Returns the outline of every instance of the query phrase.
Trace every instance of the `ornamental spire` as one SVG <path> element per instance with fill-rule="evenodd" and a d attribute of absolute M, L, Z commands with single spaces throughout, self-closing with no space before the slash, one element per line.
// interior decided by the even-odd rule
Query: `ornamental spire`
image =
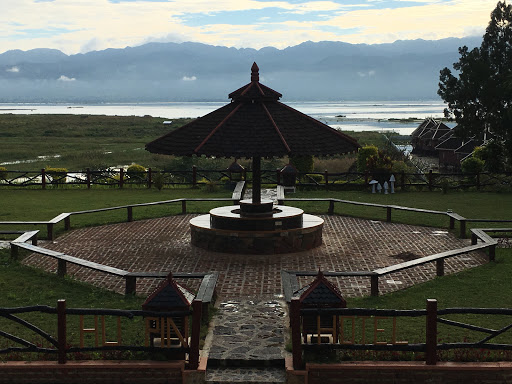
<path fill-rule="evenodd" d="M 251 68 L 251 82 L 255 82 L 253 81 L 259 82 L 259 68 L 256 63 L 257 62 L 254 62 Z"/>

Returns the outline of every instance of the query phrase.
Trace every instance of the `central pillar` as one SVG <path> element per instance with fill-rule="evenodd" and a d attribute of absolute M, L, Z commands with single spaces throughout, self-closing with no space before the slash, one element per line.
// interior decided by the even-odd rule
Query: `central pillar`
<path fill-rule="evenodd" d="M 254 156 L 252 163 L 253 172 L 252 183 L 252 204 L 261 204 L 261 158 Z"/>

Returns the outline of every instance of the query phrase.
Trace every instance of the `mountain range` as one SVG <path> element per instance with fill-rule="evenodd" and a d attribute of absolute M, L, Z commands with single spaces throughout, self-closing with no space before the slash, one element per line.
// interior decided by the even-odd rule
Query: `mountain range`
<path fill-rule="evenodd" d="M 0 102 L 75 102 L 79 103 L 114 102 L 213 101 L 227 101 L 227 95 L 250 81 L 250 67 L 256 61 L 260 69 L 260 82 L 282 93 L 284 101 L 345 100 L 404 100 L 437 99 L 439 72 L 444 67 L 450 67 L 459 59 L 458 48 L 465 45 L 471 48 L 481 45 L 481 37 L 468 37 L 437 40 L 407 40 L 386 44 L 352 44 L 340 42 L 307 42 L 281 50 L 271 47 L 259 49 L 240 49 L 194 43 L 150 43 L 139 46 L 69 55 L 55 49 L 13 50 L 0 54 Z"/>

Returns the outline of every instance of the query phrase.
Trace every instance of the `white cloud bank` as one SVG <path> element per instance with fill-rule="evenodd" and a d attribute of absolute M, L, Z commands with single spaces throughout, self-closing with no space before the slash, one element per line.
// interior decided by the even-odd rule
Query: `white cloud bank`
<path fill-rule="evenodd" d="M 15 73 L 19 73 L 20 71 L 19 67 L 15 66 L 12 66 L 14 67 L 8 68 L 7 67 L 6 72 Z"/>
<path fill-rule="evenodd" d="M 69 54 L 109 48 L 121 48 L 138 45 L 150 41 L 175 41 L 177 35 L 180 41 L 193 41 L 216 45 L 259 48 L 269 46 L 284 48 L 308 40 L 315 41 L 328 40 L 367 44 L 390 42 L 400 39 L 437 39 L 449 37 L 462 37 L 471 34 L 483 34 L 490 18 L 490 13 L 496 6 L 497 0 L 413 0 L 416 5 L 400 8 L 376 9 L 374 5 L 381 3 L 368 0 L 352 0 L 348 5 L 341 1 L 307 0 L 298 3 L 294 1 L 220 0 L 214 2 L 203 0 L 147 1 L 142 0 L 113 2 L 108 0 L 90 0 L 86 1 L 68 0 L 45 1 L 25 0 L 2 0 L 2 11 L 0 17 L 0 53 L 12 49 L 55 48 Z M 258 11 L 258 15 L 242 25 L 237 13 L 225 14 L 237 11 Z M 201 21 L 195 24 L 186 22 L 199 17 Z M 321 10 L 323 19 L 314 18 Z M 290 15 L 289 19 L 283 21 L 282 15 Z M 399 7 L 401 1 L 394 1 Z"/>
<path fill-rule="evenodd" d="M 197 77 L 195 76 L 187 77 L 189 76 L 185 76 L 181 79 L 184 81 L 196 81 L 197 79 Z"/>

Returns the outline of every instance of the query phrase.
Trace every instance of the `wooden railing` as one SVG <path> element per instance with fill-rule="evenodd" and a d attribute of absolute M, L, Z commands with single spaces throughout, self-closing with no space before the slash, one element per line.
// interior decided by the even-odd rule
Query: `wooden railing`
<path fill-rule="evenodd" d="M 302 351 L 307 350 L 320 354 L 330 350 L 351 350 L 424 352 L 426 365 L 435 365 L 438 360 L 438 351 L 454 349 L 469 349 L 512 350 L 512 344 L 492 343 L 491 340 L 501 335 L 512 328 L 512 323 L 499 329 L 492 329 L 445 319 L 439 316 L 460 314 L 497 315 L 512 316 L 512 309 L 494 308 L 452 308 L 437 310 L 437 300 L 428 299 L 425 310 L 368 309 L 358 308 L 302 308 L 298 298 L 293 298 L 290 305 L 290 316 L 293 362 L 294 369 L 304 369 L 304 364 Z M 397 340 L 396 318 L 416 318 L 425 316 L 426 322 L 424 343 L 412 343 Z M 488 335 L 476 342 L 438 343 L 438 323 L 484 333 Z M 354 327 L 350 338 L 346 338 L 343 329 L 344 320 L 348 319 L 354 322 L 356 317 L 362 319 L 363 323 L 373 321 L 375 325 L 373 338 L 366 339 L 363 332 L 362 342 L 356 343 L 354 336 Z M 391 341 L 377 341 L 377 335 L 383 330 L 378 328 L 377 321 L 388 318 L 392 318 L 392 330 Z M 305 317 L 316 317 L 318 326 L 311 328 L 306 328 L 303 319 Z M 321 328 L 321 318 L 329 320 L 333 326 L 329 329 Z"/>
<path fill-rule="evenodd" d="M 183 359 L 183 356 L 188 355 L 188 364 L 191 369 L 196 369 L 199 362 L 199 346 L 202 309 L 202 302 L 196 299 L 192 303 L 191 310 L 160 312 L 136 310 L 101 309 L 67 309 L 65 300 L 59 300 L 56 307 L 44 306 L 40 305 L 36 306 L 12 308 L 0 308 L 0 314 L 3 318 L 12 321 L 34 333 L 45 341 L 48 346 L 40 346 L 25 338 L 0 330 L 0 335 L 19 346 L 11 346 L 0 349 L 0 354 L 5 354 L 13 352 L 24 353 L 40 353 L 57 355 L 59 364 L 65 364 L 69 354 L 89 352 L 122 351 L 158 353 L 165 352 L 167 357 L 171 359 Z M 192 316 L 190 338 L 187 331 L 184 333 L 180 330 L 173 327 L 180 344 L 171 347 L 162 340 L 160 346 L 152 346 L 148 341 L 148 335 L 155 332 L 148 328 L 148 321 L 145 322 L 145 341 L 143 345 L 126 345 L 122 343 L 121 324 L 121 318 L 131 320 L 138 317 L 149 319 L 166 319 L 174 324 L 173 319 L 181 319 L 187 322 L 184 327 L 188 329 L 188 316 Z M 57 336 L 50 334 L 27 320 L 31 313 L 44 313 L 56 315 Z M 80 335 L 80 345 L 76 346 L 70 345 L 67 337 L 70 326 L 67 318 L 73 315 L 80 316 L 80 329 L 76 330 Z M 117 317 L 117 334 L 116 341 L 107 341 L 105 330 L 105 316 Z M 84 346 L 84 333 L 94 333 L 95 346 Z M 83 316 L 93 316 L 95 328 L 84 329 L 83 324 Z M 157 335 L 163 338 L 170 338 L 169 334 L 163 330 Z M 24 319 L 20 318 L 17 314 L 23 314 Z M 98 326 L 98 316 L 102 321 Z M 49 321 L 45 320 L 46 327 Z"/>
<path fill-rule="evenodd" d="M 95 186 L 106 186 L 122 188 L 126 186 L 134 186 L 152 188 L 158 180 L 164 186 L 190 186 L 194 187 L 206 183 L 215 183 L 220 184 L 234 177 L 226 170 L 199 169 L 194 166 L 189 170 L 156 171 L 150 168 L 145 172 L 137 172 L 128 174 L 124 169 L 96 170 L 69 171 L 64 174 L 56 175 L 49 174 L 43 169 L 36 171 L 3 171 L 6 176 L 0 180 L 0 186 L 13 187 L 21 187 L 38 186 L 45 190 L 48 186 L 59 187 L 66 185 L 82 186 L 88 188 Z M 412 187 L 433 190 L 448 190 L 473 188 L 480 190 L 508 187 L 512 186 L 512 173 L 493 174 L 487 173 L 464 174 L 444 173 L 436 173 L 430 171 L 426 173 L 411 173 L 399 172 L 395 173 L 395 188 L 403 190 Z M 346 189 L 367 189 L 372 176 L 369 172 L 330 172 L 326 170 L 322 172 L 316 172 L 298 173 L 295 181 L 298 186 L 322 188 L 327 190 Z M 279 169 L 275 170 L 262 170 L 262 184 L 282 184 L 284 179 Z M 239 180 L 251 180 L 253 172 L 247 171 L 233 178 Z"/>
<path fill-rule="evenodd" d="M 435 262 L 438 277 L 444 275 L 444 259 L 479 250 L 488 249 L 490 261 L 494 260 L 495 250 L 497 241 L 488 235 L 494 229 L 472 229 L 472 245 L 458 249 L 424 257 L 372 271 L 360 271 L 332 272 L 340 276 L 362 276 L 371 278 L 371 294 L 376 297 L 379 293 L 379 278 L 391 273 L 428 263 Z M 66 264 L 69 262 L 124 278 L 126 282 L 125 293 L 133 293 L 136 289 L 136 278 L 141 277 L 147 277 L 148 273 L 153 277 L 165 277 L 160 274 L 151 272 L 130 272 L 80 259 L 26 243 L 33 236 L 37 236 L 37 231 L 31 231 L 32 235 L 26 234 L 10 243 L 12 256 L 16 258 L 19 248 L 55 258 L 59 260 L 58 274 L 63 276 L 66 272 Z M 315 198 L 307 199 L 288 198 L 281 200 L 281 203 L 290 202 L 311 202 L 328 203 L 328 214 L 334 214 L 335 204 L 349 204 L 357 206 L 372 207 L 386 210 L 386 221 L 391 222 L 393 210 L 404 210 L 421 214 L 445 215 L 449 220 L 449 229 L 455 229 L 455 221 L 459 222 L 460 229 L 459 237 L 466 238 L 466 222 L 512 222 L 512 220 L 467 219 L 455 213 L 379 204 L 356 202 L 347 200 Z M 67 213 L 63 213 L 48 222 L 43 221 L 25 222 L 18 221 L 0 222 L 0 225 L 46 225 L 48 230 L 47 239 L 54 239 L 54 225 L 63 220 L 67 231 L 71 228 L 71 216 L 77 215 L 104 212 L 106 211 L 127 209 L 127 221 L 134 221 L 133 208 L 164 204 L 181 204 L 182 214 L 187 214 L 187 202 L 220 201 L 228 201 L 236 203 L 237 199 L 219 198 L 211 198 L 197 199 L 179 199 L 90 210 Z M 512 232 L 512 229 L 498 228 L 493 232 Z M 478 245 L 478 239 L 483 243 Z M 299 273 L 311 273 L 309 272 L 295 272 Z"/>

